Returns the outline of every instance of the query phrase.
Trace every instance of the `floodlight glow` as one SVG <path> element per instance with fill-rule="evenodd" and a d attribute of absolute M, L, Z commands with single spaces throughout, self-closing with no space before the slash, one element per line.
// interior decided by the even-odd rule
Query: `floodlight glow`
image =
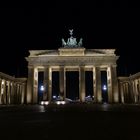
<path fill-rule="evenodd" d="M 54 98 L 56 98 L 55 94 L 53 97 Z"/>
<path fill-rule="evenodd" d="M 44 101 L 41 101 L 41 105 L 44 105 Z"/>
<path fill-rule="evenodd" d="M 56 104 L 59 105 L 62 103 L 59 101 L 57 101 Z"/>
<path fill-rule="evenodd" d="M 103 85 L 103 90 L 106 91 L 107 90 L 107 86 L 105 85 Z"/>
<path fill-rule="evenodd" d="M 61 101 L 61 104 L 65 105 L 63 104 L 67 103 L 65 101 Z"/>
<path fill-rule="evenodd" d="M 44 86 L 41 86 L 40 89 L 42 91 L 44 91 Z"/>
<path fill-rule="evenodd" d="M 44 104 L 47 105 L 50 103 L 47 101 L 45 101 Z"/>
<path fill-rule="evenodd" d="M 67 102 L 64 101 L 57 101 L 56 104 L 58 105 L 62 104 L 63 105 Z"/>

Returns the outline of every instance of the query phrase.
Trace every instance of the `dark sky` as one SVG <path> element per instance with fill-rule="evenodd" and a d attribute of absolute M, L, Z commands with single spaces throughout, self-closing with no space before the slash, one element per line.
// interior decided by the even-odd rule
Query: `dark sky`
<path fill-rule="evenodd" d="M 133 7 L 137 6 L 129 3 L 117 3 L 95 3 L 93 4 L 75 3 L 70 4 L 66 3 L 52 4 L 48 5 L 44 8 L 1 8 L 0 11 L 0 37 L 1 35 L 0 42 L 0 71 L 11 75 L 20 76 L 26 76 L 27 72 L 27 61 L 23 58 L 28 56 L 28 50 L 38 49 L 58 49 L 61 45 L 61 39 L 62 37 L 66 39 L 69 37 L 68 29 L 74 29 L 74 36 L 78 38 L 82 37 L 83 41 L 84 47 L 88 49 L 95 49 L 116 48 L 116 54 L 120 56 L 120 57 L 117 63 L 118 65 L 118 75 L 126 75 L 133 74 L 140 71 L 139 59 L 140 55 L 139 51 L 140 41 L 140 10 Z"/>

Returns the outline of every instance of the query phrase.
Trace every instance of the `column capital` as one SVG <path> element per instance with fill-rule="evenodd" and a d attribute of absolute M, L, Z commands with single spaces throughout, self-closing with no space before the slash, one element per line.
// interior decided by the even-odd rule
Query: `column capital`
<path fill-rule="evenodd" d="M 28 66 L 28 69 L 33 69 L 35 67 L 33 66 Z"/>

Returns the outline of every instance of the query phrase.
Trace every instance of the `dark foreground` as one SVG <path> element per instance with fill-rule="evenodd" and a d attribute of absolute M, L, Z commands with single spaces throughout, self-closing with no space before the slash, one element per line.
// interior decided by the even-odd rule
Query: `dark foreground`
<path fill-rule="evenodd" d="M 57 106 L 59 105 L 43 106 L 38 105 L 30 106 L 32 105 L 16 106 L 0 106 L 0 140 L 4 139 L 5 140 L 46 140 L 65 140 L 69 139 L 73 140 L 77 139 L 78 140 L 97 140 L 101 139 L 108 140 L 140 140 L 140 105 L 114 105 L 102 104 L 98 105 L 92 104 L 78 104 L 74 105 L 70 104 L 63 106 L 65 105 Z"/>

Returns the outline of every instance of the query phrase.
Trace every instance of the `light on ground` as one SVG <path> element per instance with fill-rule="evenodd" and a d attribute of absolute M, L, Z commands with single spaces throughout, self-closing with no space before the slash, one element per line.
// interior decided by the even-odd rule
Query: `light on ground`
<path fill-rule="evenodd" d="M 65 101 L 61 101 L 61 104 L 65 104 Z"/>
<path fill-rule="evenodd" d="M 49 103 L 49 101 L 41 101 L 41 105 L 48 105 Z"/>
<path fill-rule="evenodd" d="M 45 101 L 44 104 L 47 105 L 50 103 L 47 101 Z"/>
<path fill-rule="evenodd" d="M 59 101 L 57 101 L 56 104 L 59 105 L 62 103 Z"/>
<path fill-rule="evenodd" d="M 62 104 L 63 105 L 67 102 L 64 101 L 57 101 L 56 104 L 58 105 Z"/>

